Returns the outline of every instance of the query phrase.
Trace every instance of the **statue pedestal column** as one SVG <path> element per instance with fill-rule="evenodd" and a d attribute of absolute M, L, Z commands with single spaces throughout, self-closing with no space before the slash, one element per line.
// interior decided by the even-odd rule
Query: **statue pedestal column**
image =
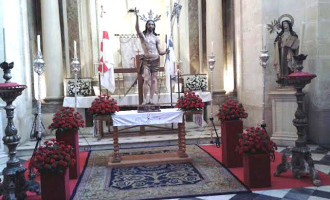
<path fill-rule="evenodd" d="M 271 99 L 272 105 L 272 135 L 271 139 L 279 146 L 291 146 L 291 147 L 295 146 L 295 142 L 297 139 L 296 129 L 292 123 L 297 106 L 295 94 L 296 93 L 295 89 L 290 87 L 291 88 L 279 89 L 274 90 L 269 93 Z"/>

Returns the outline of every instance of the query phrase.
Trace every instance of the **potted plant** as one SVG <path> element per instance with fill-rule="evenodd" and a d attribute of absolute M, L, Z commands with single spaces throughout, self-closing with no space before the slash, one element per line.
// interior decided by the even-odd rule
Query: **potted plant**
<path fill-rule="evenodd" d="M 271 185 L 271 181 L 270 160 L 274 161 L 275 157 L 274 153 L 277 148 L 276 144 L 272 141 L 265 130 L 261 127 L 249 127 L 239 136 L 239 140 L 236 151 L 243 155 L 244 180 L 244 181 L 248 186 L 253 188 L 260 187 L 267 187 Z"/>
<path fill-rule="evenodd" d="M 74 153 L 73 148 L 69 145 L 65 145 L 63 141 L 58 142 L 54 139 L 44 142 L 45 145 L 40 147 L 36 150 L 35 155 L 31 161 L 32 166 L 37 169 L 40 174 L 41 186 L 41 192 L 42 199 L 52 200 L 63 199 L 70 199 L 69 174 L 67 168 L 76 162 L 74 158 Z"/>
<path fill-rule="evenodd" d="M 84 127 L 84 122 L 83 117 L 78 113 L 80 112 L 75 112 L 73 108 L 65 107 L 62 108 L 62 109 L 55 113 L 54 117 L 53 117 L 51 125 L 50 124 L 49 129 L 56 130 L 56 137 L 57 141 L 64 141 L 65 144 L 70 145 L 74 148 L 75 154 L 75 160 L 79 160 L 79 149 L 78 130 L 80 127 Z M 70 174 L 69 172 L 70 179 L 75 179 L 79 177 L 80 173 L 80 169 L 79 162 L 77 162 L 77 163 L 71 166 L 70 169 Z"/>
<path fill-rule="evenodd" d="M 242 156 L 235 152 L 235 149 L 238 144 L 238 135 L 243 132 L 243 123 L 242 118 L 247 118 L 248 115 L 245 111 L 243 105 L 231 99 L 230 99 L 221 104 L 218 115 L 217 113 L 218 118 L 221 122 L 221 130 L 222 152 L 222 160 L 223 164 L 227 167 L 242 167 Z"/>
<path fill-rule="evenodd" d="M 106 121 L 107 123 L 111 123 L 111 119 L 110 116 L 119 111 L 119 107 L 116 102 L 114 98 L 112 98 L 108 95 L 102 95 L 97 98 L 93 101 L 91 106 L 88 110 L 88 111 L 92 116 L 93 114 L 93 118 L 96 122 L 97 123 L 96 128 L 97 135 L 99 136 L 99 139 L 101 139 L 103 135 L 103 125 L 102 121 Z"/>
<path fill-rule="evenodd" d="M 183 111 L 188 112 L 196 112 L 200 113 L 204 107 L 205 104 L 203 103 L 201 98 L 193 92 L 188 90 L 184 92 L 184 95 L 177 99 L 176 107 Z"/>

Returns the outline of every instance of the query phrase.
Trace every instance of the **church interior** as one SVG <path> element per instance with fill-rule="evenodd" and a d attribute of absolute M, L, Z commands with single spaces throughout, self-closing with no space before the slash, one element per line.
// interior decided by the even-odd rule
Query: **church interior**
<path fill-rule="evenodd" d="M 330 199 L 330 139 L 329 135 L 330 108 L 330 0 L 157 0 L 0 0 L 0 65 L 2 74 L 0 84 L 0 138 L 0 199 L 194 199 L 198 200 L 229 199 Z"/>

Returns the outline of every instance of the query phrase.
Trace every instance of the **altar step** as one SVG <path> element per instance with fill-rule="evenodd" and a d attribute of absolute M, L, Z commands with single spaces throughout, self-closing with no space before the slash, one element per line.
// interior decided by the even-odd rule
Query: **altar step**
<path fill-rule="evenodd" d="M 178 145 L 178 129 L 172 128 L 168 126 L 160 129 L 155 127 L 151 128 L 146 128 L 146 132 L 143 134 L 139 134 L 139 127 L 129 130 L 119 132 L 119 142 L 120 148 L 139 148 L 144 147 L 167 146 L 174 146 Z M 81 129 L 79 136 L 79 143 L 80 151 L 98 150 L 109 149 L 113 149 L 113 142 L 112 135 L 105 133 L 104 137 L 100 140 L 96 137 L 93 136 L 93 128 L 91 127 Z M 213 131 L 213 127 L 209 126 L 199 127 L 192 122 L 188 122 L 186 125 L 186 144 L 210 144 L 211 138 L 211 131 Z M 17 156 L 31 156 L 34 148 L 36 144 L 36 140 L 26 142 L 17 147 Z M 48 135 L 42 139 L 42 142 L 48 139 L 55 138 L 55 135 Z M 104 131 L 108 131 L 106 127 L 104 127 Z M 220 134 L 220 129 L 216 131 Z M 166 127 L 169 130 L 165 130 Z"/>

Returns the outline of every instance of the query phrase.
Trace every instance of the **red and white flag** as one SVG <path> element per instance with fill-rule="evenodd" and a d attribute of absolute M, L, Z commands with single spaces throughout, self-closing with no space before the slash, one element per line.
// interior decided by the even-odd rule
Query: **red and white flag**
<path fill-rule="evenodd" d="M 109 36 L 108 31 L 103 31 L 103 38 L 101 44 L 101 52 L 100 65 L 98 66 L 98 70 L 101 74 L 100 79 L 101 86 L 102 86 L 108 90 L 109 92 L 114 93 L 115 89 L 115 85 L 114 68 L 114 62 L 112 52 L 110 46 Z"/>

